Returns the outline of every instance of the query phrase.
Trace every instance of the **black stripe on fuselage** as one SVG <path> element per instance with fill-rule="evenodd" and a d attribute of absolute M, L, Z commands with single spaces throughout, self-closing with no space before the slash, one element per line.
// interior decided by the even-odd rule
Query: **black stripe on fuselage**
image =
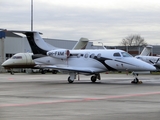
<path fill-rule="evenodd" d="M 129 63 L 118 60 L 115 60 L 115 61 L 123 63 L 134 66 L 136 65 Z"/>
<path fill-rule="evenodd" d="M 97 58 L 97 56 L 96 56 L 92 59 L 94 59 L 100 62 L 110 71 L 119 71 L 116 69 L 111 67 L 105 63 L 105 60 L 113 60 L 109 58 L 105 58 L 103 57 Z"/>
<path fill-rule="evenodd" d="M 94 59 L 100 62 L 109 70 L 114 71 L 119 71 L 116 69 L 111 67 L 105 63 L 105 60 L 112 60 L 114 59 L 106 58 L 103 57 L 97 58 L 95 55 Z M 115 61 L 122 63 L 123 63 L 134 66 L 136 65 L 132 64 L 118 60 L 114 60 Z"/>

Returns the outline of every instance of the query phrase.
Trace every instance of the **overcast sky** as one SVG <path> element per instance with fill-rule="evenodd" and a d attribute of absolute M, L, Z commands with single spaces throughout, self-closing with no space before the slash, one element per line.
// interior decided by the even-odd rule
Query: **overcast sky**
<path fill-rule="evenodd" d="M 134 34 L 138 34 L 145 39 L 148 44 L 156 45 L 160 45 L 160 0 L 100 0 L 33 0 L 34 6 L 34 25 L 33 29 L 36 31 L 39 31 L 43 33 L 42 37 L 49 38 L 61 39 L 74 40 L 78 40 L 82 37 L 85 37 L 91 40 L 98 40 L 106 45 L 119 45 L 123 38 Z M 0 28 L 12 29 L 17 30 L 30 30 L 31 18 L 31 0 L 0 0 Z"/>

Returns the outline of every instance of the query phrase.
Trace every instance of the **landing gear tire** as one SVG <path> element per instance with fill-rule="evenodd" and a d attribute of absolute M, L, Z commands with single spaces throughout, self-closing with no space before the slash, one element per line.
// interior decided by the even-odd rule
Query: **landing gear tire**
<path fill-rule="evenodd" d="M 70 77 L 68 77 L 68 81 L 69 83 L 73 83 L 73 80 L 70 79 Z"/>
<path fill-rule="evenodd" d="M 45 70 L 41 70 L 41 74 L 45 74 L 47 72 Z"/>
<path fill-rule="evenodd" d="M 53 69 L 52 74 L 57 74 L 57 72 L 58 71 L 54 70 Z"/>
<path fill-rule="evenodd" d="M 9 74 L 14 75 L 14 72 L 12 71 L 9 72 L 11 73 Z"/>
<path fill-rule="evenodd" d="M 136 78 L 132 81 L 130 82 L 133 84 L 143 84 L 141 83 L 143 82 L 138 80 L 140 79 Z"/>
<path fill-rule="evenodd" d="M 133 84 L 142 84 L 142 81 L 139 81 L 138 76 L 139 75 L 133 72 L 133 76 L 136 78 L 132 81 L 130 82 Z"/>
<path fill-rule="evenodd" d="M 131 82 L 131 83 L 136 84 L 139 82 L 138 78 L 136 78 L 132 81 Z"/>
<path fill-rule="evenodd" d="M 96 76 L 91 76 L 91 80 L 94 84 L 96 82 L 97 78 Z"/>

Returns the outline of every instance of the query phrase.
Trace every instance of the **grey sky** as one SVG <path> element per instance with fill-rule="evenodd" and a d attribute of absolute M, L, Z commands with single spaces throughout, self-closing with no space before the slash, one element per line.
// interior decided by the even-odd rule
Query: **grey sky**
<path fill-rule="evenodd" d="M 39 31 L 43 33 L 43 37 L 63 39 L 76 40 L 80 39 L 82 37 L 86 37 L 91 40 L 95 40 L 100 39 L 106 45 L 119 45 L 122 39 L 127 36 L 133 34 L 138 34 L 145 39 L 147 43 L 152 44 L 160 44 L 160 0 L 146 0 L 142 1 L 136 0 L 34 0 L 34 30 Z M 21 30 L 30 30 L 30 6 L 31 0 L 0 0 L 0 16 L 1 14 L 0 23 L 0 28 L 12 29 Z"/>

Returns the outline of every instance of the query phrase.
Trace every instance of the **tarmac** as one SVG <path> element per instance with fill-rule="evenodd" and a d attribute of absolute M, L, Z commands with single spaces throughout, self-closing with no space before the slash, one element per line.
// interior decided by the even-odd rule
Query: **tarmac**
<path fill-rule="evenodd" d="M 68 83 L 67 79 L 69 75 L 67 74 L 37 74 L 33 74 L 15 73 L 15 75 L 10 75 L 9 73 L 0 74 L 0 120 L 139 120 L 160 120 L 160 75 L 140 75 L 139 78 L 144 83 L 140 84 L 131 84 L 132 79 L 133 81 L 133 76 L 124 74 L 101 74 L 102 80 L 92 83 L 90 80 L 90 76 L 86 76 L 80 75 L 80 80 L 76 80 L 71 84 Z"/>

